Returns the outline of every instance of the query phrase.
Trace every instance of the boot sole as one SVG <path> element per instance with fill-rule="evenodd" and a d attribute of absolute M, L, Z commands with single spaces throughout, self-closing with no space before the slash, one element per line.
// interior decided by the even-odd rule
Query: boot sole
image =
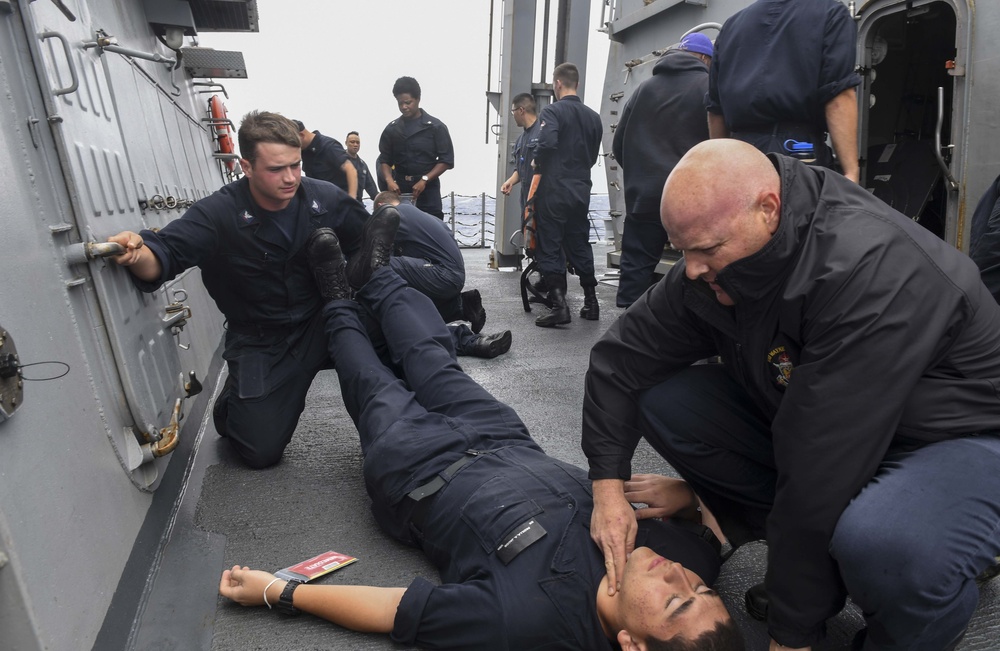
<path fill-rule="evenodd" d="M 548 323 L 542 323 L 537 320 L 535 321 L 535 325 L 541 327 L 555 327 L 561 325 L 565 325 L 571 323 L 571 319 L 565 319 L 567 320 L 562 320 L 554 322 Z"/>

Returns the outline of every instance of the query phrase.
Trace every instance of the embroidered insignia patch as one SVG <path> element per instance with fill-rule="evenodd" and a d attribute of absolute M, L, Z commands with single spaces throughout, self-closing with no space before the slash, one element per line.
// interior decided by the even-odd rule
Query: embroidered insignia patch
<path fill-rule="evenodd" d="M 774 378 L 777 384 L 786 387 L 789 385 L 793 369 L 793 365 L 791 359 L 784 346 L 778 346 L 770 351 L 767 358 L 768 362 L 778 370 L 778 375 Z"/>

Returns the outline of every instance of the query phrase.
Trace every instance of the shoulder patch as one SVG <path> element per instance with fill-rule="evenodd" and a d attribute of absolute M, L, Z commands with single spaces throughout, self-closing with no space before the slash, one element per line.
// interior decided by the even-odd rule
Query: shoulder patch
<path fill-rule="evenodd" d="M 777 384 L 784 387 L 788 387 L 794 367 L 791 358 L 787 352 L 785 346 L 779 346 L 769 351 L 767 358 L 768 363 L 775 367 L 778 372 L 774 379 Z"/>

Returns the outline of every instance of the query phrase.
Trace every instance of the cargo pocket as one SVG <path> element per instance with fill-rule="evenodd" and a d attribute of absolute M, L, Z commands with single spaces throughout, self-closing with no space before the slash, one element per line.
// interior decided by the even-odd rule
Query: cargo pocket
<path fill-rule="evenodd" d="M 266 380 L 270 369 L 271 356 L 261 352 L 251 352 L 239 356 L 237 364 L 237 381 L 239 398 L 245 400 L 254 400 L 262 397 L 267 393 L 268 389 Z"/>
<path fill-rule="evenodd" d="M 489 480 L 482 485 L 470 496 L 461 509 L 461 517 L 477 536 L 485 552 L 492 553 L 505 541 L 504 536 L 509 533 L 516 527 L 525 523 L 543 510 L 520 489 L 504 477 L 498 476 Z"/>

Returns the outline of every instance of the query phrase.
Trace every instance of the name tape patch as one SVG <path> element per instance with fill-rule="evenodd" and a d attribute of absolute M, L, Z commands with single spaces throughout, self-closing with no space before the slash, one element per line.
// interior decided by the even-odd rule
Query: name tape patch
<path fill-rule="evenodd" d="M 516 527 L 509 538 L 496 549 L 497 556 L 505 565 L 509 564 L 516 556 L 528 547 L 539 540 L 547 534 L 546 530 L 535 519 L 531 519 L 526 522 Z"/>

